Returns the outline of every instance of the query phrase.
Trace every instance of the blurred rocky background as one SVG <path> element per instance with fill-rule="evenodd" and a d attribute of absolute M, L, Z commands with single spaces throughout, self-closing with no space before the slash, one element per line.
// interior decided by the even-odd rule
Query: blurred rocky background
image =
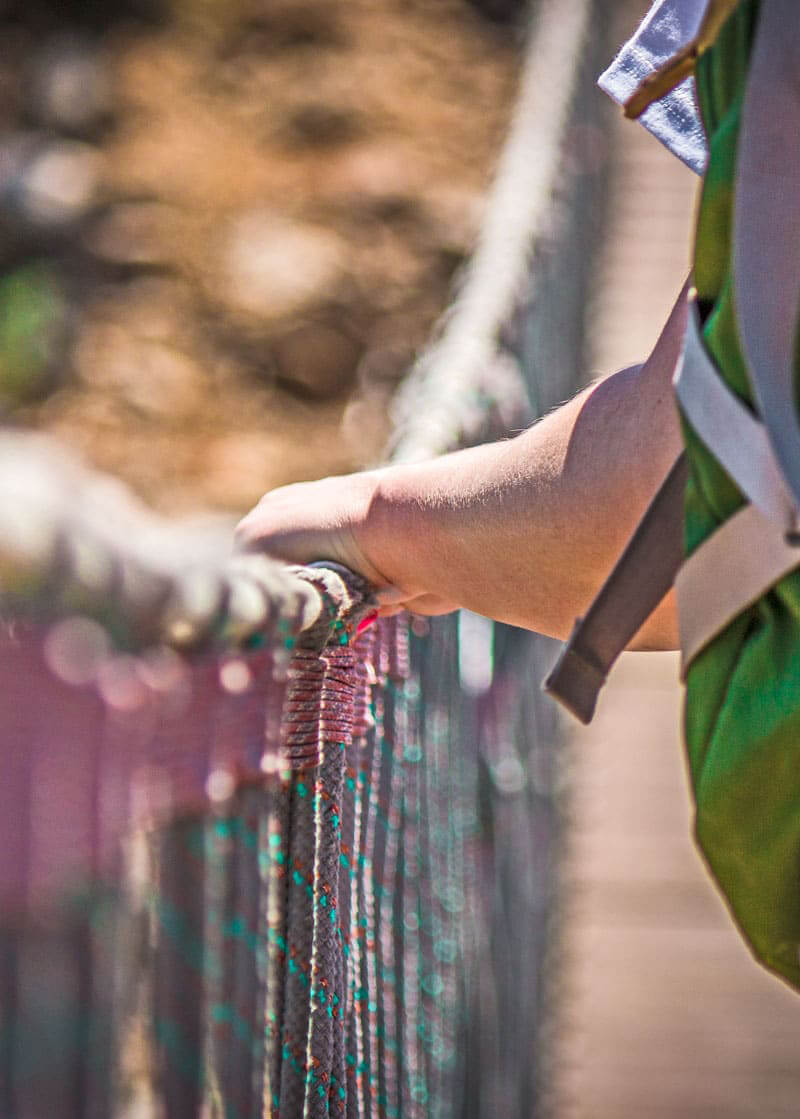
<path fill-rule="evenodd" d="M 367 465 L 378 457 L 388 432 L 387 401 L 448 300 L 455 274 L 473 245 L 485 193 L 513 101 L 521 39 L 521 0 L 94 0 L 0 2 L 0 407 L 4 424 L 50 430 L 166 512 L 205 506 L 242 510 L 274 484 Z"/>

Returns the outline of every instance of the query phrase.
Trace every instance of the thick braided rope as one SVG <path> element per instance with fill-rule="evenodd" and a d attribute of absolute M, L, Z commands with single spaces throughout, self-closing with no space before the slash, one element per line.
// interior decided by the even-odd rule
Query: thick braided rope
<path fill-rule="evenodd" d="M 313 947 L 311 961 L 312 996 L 308 1038 L 309 1080 L 307 1102 L 304 1114 L 310 1117 L 344 1114 L 346 1094 L 342 1067 L 334 1071 L 334 1033 L 344 1034 L 344 1010 L 345 987 L 342 962 L 343 942 L 338 890 L 341 847 L 341 820 L 346 748 L 352 737 L 354 705 L 354 654 L 348 643 L 328 646 L 322 655 L 325 671 L 322 687 L 320 720 L 321 758 L 316 784 L 315 825 L 316 835 L 314 873 Z"/>
<path fill-rule="evenodd" d="M 314 816 L 309 806 L 314 794 L 315 778 L 313 770 L 293 771 L 290 787 L 290 812 L 288 822 L 287 899 L 286 966 L 282 980 L 284 987 L 281 1027 L 281 1060 L 278 1116 L 285 1117 L 303 1114 L 306 1094 L 307 1066 L 307 1041 L 310 1011 L 309 993 L 312 983 L 311 965 L 313 934 L 315 834 Z"/>

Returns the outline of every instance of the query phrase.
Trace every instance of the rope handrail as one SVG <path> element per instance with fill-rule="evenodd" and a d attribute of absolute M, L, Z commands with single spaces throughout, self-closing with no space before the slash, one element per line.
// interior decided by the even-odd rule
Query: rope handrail
<path fill-rule="evenodd" d="M 392 462 L 414 461 L 504 435 L 530 422 L 536 416 L 519 365 L 503 342 L 503 330 L 536 296 L 536 275 L 530 270 L 534 249 L 547 231 L 563 163 L 563 140 L 580 77 L 583 46 L 590 27 L 593 0 L 543 0 L 537 5 L 529 31 L 513 118 L 491 190 L 479 240 L 462 279 L 461 289 L 442 322 L 440 333 L 404 381 L 394 405 L 394 432 L 388 449 Z"/>
<path fill-rule="evenodd" d="M 536 697 L 542 650 L 533 635 L 476 619 L 384 620 L 358 633 L 372 600 L 364 580 L 332 565 L 287 568 L 263 556 L 230 556 L 230 525 L 217 518 L 173 523 L 148 510 L 117 482 L 89 470 L 39 435 L 0 434 L 0 603 L 8 631 L 0 642 L 0 726 L 4 726 L 0 819 L 0 1114 L 11 1119 L 37 1114 L 120 1116 L 387 1117 L 529 1115 L 539 1094 L 530 1050 L 539 1022 L 546 927 L 552 891 L 552 716 Z M 520 103 L 489 207 L 486 231 L 453 309 L 400 396 L 390 461 L 408 461 L 509 432 L 532 417 L 529 394 L 504 328 L 543 294 L 525 278 L 534 252 L 554 221 L 565 131 L 580 82 L 594 0 L 541 0 L 527 48 Z"/>
<path fill-rule="evenodd" d="M 358 605 L 369 605 L 368 589 L 362 579 L 342 571 L 287 566 L 262 555 L 231 556 L 231 524 L 228 518 L 196 517 L 182 523 L 157 515 L 114 478 L 89 469 L 62 448 L 42 436 L 5 433 L 0 436 L 0 597 L 7 611 L 56 616 L 78 612 L 101 620 L 113 630 L 117 644 L 132 651 L 164 644 L 187 651 L 209 645 L 235 648 L 256 637 L 263 642 L 308 636 L 321 624 L 352 617 Z"/>
<path fill-rule="evenodd" d="M 55 614 L 79 602 L 82 610 L 112 622 L 118 641 L 141 649 L 160 642 L 187 649 L 213 639 L 234 645 L 258 633 L 267 642 L 275 635 L 296 637 L 333 609 L 337 617 L 354 605 L 333 579 L 328 603 L 319 595 L 320 576 L 258 556 L 230 557 L 230 524 L 226 518 L 199 517 L 180 522 L 157 516 L 116 479 L 89 470 L 74 456 L 42 436 L 7 431 L 0 436 L 0 596 L 9 608 L 44 603 Z M 388 462 L 411 461 L 507 434 L 532 419 L 531 403 L 517 362 L 502 344 L 501 329 L 533 295 L 530 284 L 531 247 L 541 235 L 557 184 L 561 160 L 560 143 L 577 83 L 581 45 L 588 28 L 591 0 L 548 0 L 540 5 L 530 32 L 515 114 L 490 198 L 482 235 L 455 302 L 443 321 L 440 334 L 412 370 L 394 404 L 394 434 L 386 453 Z"/>

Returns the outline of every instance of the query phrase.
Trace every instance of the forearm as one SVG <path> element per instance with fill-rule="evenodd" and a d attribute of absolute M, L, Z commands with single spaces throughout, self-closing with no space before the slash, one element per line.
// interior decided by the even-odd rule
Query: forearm
<path fill-rule="evenodd" d="M 565 636 L 598 590 L 680 450 L 679 430 L 670 382 L 685 326 L 685 300 L 679 299 L 654 353 L 643 366 L 624 370 L 593 386 L 514 439 L 456 453 L 426 462 L 281 489 L 270 494 L 240 524 L 240 547 L 262 549 L 293 562 L 332 559 L 359 570 L 377 585 L 392 585 L 398 592 L 393 600 L 427 613 L 463 606 L 494 618 L 557 636 Z M 635 647 L 672 647 L 676 641 L 674 611 L 669 600 L 637 635 Z"/>
<path fill-rule="evenodd" d="M 500 620 L 559 636 L 567 634 L 576 616 L 583 612 L 621 551 L 679 449 L 679 435 L 668 378 L 649 367 L 626 370 L 589 389 L 515 439 L 384 473 L 378 482 L 365 527 L 371 557 L 389 581 L 439 596 Z"/>

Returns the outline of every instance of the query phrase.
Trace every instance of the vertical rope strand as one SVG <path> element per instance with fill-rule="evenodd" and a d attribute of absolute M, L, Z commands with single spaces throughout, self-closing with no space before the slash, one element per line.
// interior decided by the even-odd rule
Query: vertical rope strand
<path fill-rule="evenodd" d="M 290 772 L 285 771 L 275 777 L 267 816 L 260 826 L 261 846 L 259 863 L 263 886 L 262 924 L 265 929 L 267 948 L 264 979 L 264 1011 L 265 1079 L 262 1091 L 262 1119 L 278 1119 L 280 1106 L 284 1001 L 285 992 L 283 978 L 288 962 L 288 847 L 286 841 L 290 816 Z"/>
<path fill-rule="evenodd" d="M 378 695 L 378 707 L 376 711 L 380 774 L 377 790 L 381 810 L 376 830 L 375 875 L 380 884 L 377 909 L 377 944 L 381 997 L 379 1007 L 379 1024 L 382 1052 L 382 1086 L 383 1108 L 388 1119 L 400 1116 L 400 1007 L 398 989 L 401 982 L 401 942 L 395 919 L 395 904 L 398 893 L 398 863 L 401 832 L 402 776 L 402 731 L 397 718 L 397 692 L 405 667 L 404 659 L 393 655 L 398 644 L 407 641 L 403 620 L 396 618 L 380 622 L 377 667 L 378 680 L 386 685 Z"/>
<path fill-rule="evenodd" d="M 365 995 L 363 980 L 363 960 L 364 948 L 362 936 L 363 894 L 360 863 L 363 826 L 363 806 L 360 791 L 360 761 L 361 743 L 354 740 L 347 751 L 347 796 L 353 821 L 349 850 L 349 875 L 352 896 L 350 914 L 347 961 L 347 1052 L 349 1088 L 347 1116 L 366 1117 L 367 1100 L 365 1095 L 364 1072 L 367 1066 L 362 1015 L 362 1005 Z"/>
<path fill-rule="evenodd" d="M 336 1077 L 333 1066 L 335 1030 L 344 1033 L 344 975 L 341 963 L 343 939 L 340 923 L 338 887 L 341 849 L 342 798 L 346 751 L 352 739 L 354 694 L 354 654 L 349 643 L 329 646 L 322 655 L 325 668 L 323 681 L 320 725 L 322 748 L 322 758 L 318 773 L 315 810 L 316 844 L 314 871 L 313 951 L 311 967 L 312 998 L 308 1037 L 308 1085 L 304 1115 L 308 1119 L 344 1113 L 347 1093 L 340 1073 Z"/>
<path fill-rule="evenodd" d="M 373 662 L 376 640 L 375 630 L 370 630 L 359 642 L 360 656 L 357 662 L 357 685 L 354 732 L 354 753 L 357 764 L 356 790 L 360 792 L 362 820 L 359 864 L 362 904 L 361 927 L 363 947 L 362 987 L 365 993 L 362 1002 L 362 1028 L 367 1059 L 367 1094 L 365 1114 L 367 1118 L 380 1115 L 379 1097 L 381 1074 L 377 1027 L 378 994 L 375 899 L 372 857 L 375 843 L 376 781 L 378 777 L 373 692 L 376 676 Z"/>

